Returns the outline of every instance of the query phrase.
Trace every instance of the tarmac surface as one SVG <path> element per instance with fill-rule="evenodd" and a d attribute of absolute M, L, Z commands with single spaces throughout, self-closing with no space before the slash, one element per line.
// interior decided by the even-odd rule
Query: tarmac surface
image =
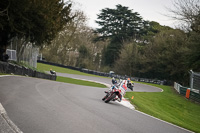
<path fill-rule="evenodd" d="M 88 76 L 82 75 L 71 74 L 63 73 L 57 73 L 57 76 L 67 77 L 72 78 L 79 79 L 83 80 L 83 79 L 87 80 L 101 83 L 105 83 L 109 85 L 108 88 L 111 84 L 111 78 L 97 77 Z M 159 88 L 143 84 L 138 83 L 134 83 L 134 86 L 133 91 L 138 92 L 162 92 L 163 90 Z M 130 91 L 129 89 L 128 91 Z"/>

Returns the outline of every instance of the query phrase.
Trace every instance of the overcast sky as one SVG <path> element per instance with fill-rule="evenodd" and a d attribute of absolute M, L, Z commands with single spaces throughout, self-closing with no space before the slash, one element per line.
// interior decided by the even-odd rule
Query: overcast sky
<path fill-rule="evenodd" d="M 76 8 L 78 8 L 82 10 L 87 16 L 89 18 L 88 25 L 94 28 L 97 28 L 98 26 L 95 22 L 96 19 L 97 21 L 97 14 L 99 14 L 101 9 L 108 8 L 116 8 L 117 3 L 118 4 L 120 4 L 123 6 L 129 7 L 129 9 L 133 9 L 133 12 L 138 12 L 140 15 L 144 20 L 155 21 L 161 24 L 162 25 L 171 26 L 169 27 L 174 27 L 175 23 L 171 18 L 164 16 L 170 13 L 168 11 L 166 8 L 172 8 L 173 6 L 173 0 L 71 0 L 77 3 L 76 6 Z"/>

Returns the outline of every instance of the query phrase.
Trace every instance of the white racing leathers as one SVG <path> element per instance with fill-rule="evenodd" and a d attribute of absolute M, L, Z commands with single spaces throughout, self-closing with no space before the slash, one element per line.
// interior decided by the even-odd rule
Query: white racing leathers
<path fill-rule="evenodd" d="M 122 98 L 125 94 L 127 90 L 127 80 L 122 80 L 122 82 L 121 80 L 119 84 L 114 84 L 109 90 L 109 91 L 113 91 L 111 90 L 115 88 L 115 87 L 119 89 L 120 90 L 120 94 L 116 95 L 118 96 L 118 99 L 119 103 L 122 99 Z"/>
<path fill-rule="evenodd" d="M 121 94 L 120 92 L 121 96 L 124 96 L 127 90 L 127 80 L 122 80 L 120 83 L 119 89 L 121 90 Z"/>

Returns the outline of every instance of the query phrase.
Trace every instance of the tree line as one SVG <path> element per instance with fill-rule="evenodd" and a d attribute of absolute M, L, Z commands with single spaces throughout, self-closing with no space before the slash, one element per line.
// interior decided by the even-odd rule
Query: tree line
<path fill-rule="evenodd" d="M 162 26 L 156 22 L 151 22 L 143 20 L 141 16 L 137 12 L 133 12 L 126 7 L 117 4 L 115 9 L 108 9 L 108 8 L 101 10 L 101 12 L 98 16 L 98 21 L 95 21 L 101 26 L 95 31 L 100 35 L 96 40 L 103 39 L 109 39 L 109 43 L 105 49 L 103 55 L 103 63 L 108 66 L 112 68 L 116 73 L 135 77 L 150 78 L 174 81 L 184 84 L 188 85 L 189 79 L 189 70 L 200 72 L 200 0 L 182 0 L 180 1 L 175 1 L 174 5 L 177 9 L 170 9 L 174 16 L 171 16 L 181 21 L 184 27 L 180 27 L 176 29 L 171 28 L 166 26 Z"/>
<path fill-rule="evenodd" d="M 17 45 L 21 48 L 25 44 L 20 41 L 31 42 L 35 45 L 40 46 L 40 51 L 48 62 L 49 61 L 66 65 L 108 72 L 113 69 L 116 73 L 135 77 L 152 78 L 165 80 L 176 81 L 185 84 L 187 84 L 189 80 L 189 70 L 200 71 L 200 25 L 200 9 L 199 0 L 174 0 L 174 9 L 167 9 L 172 13 L 172 17 L 182 23 L 181 27 L 175 29 L 167 26 L 162 26 L 157 22 L 144 20 L 140 14 L 129 8 L 119 4 L 114 9 L 106 8 L 101 10 L 97 17 L 96 23 L 99 24 L 99 28 L 95 29 L 87 26 L 87 18 L 83 11 L 79 10 L 73 10 L 72 6 L 74 3 L 70 1 L 64 2 L 60 0 L 32 0 L 28 1 L 20 0 L 22 2 L 12 0 L 2 1 L 0 7 L 0 39 L 1 49 L 5 49 L 6 46 L 9 46 L 11 40 L 20 40 Z"/>

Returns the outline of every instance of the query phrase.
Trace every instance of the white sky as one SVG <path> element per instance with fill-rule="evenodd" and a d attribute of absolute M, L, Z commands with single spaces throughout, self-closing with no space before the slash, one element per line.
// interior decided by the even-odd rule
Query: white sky
<path fill-rule="evenodd" d="M 76 4 L 75 8 L 82 10 L 89 19 L 88 21 L 88 25 L 91 27 L 96 28 L 98 27 L 98 24 L 95 23 L 95 20 L 97 20 L 97 14 L 99 14 L 101 9 L 108 8 L 115 8 L 116 10 L 116 5 L 119 4 L 120 4 L 123 6 L 129 7 L 129 9 L 133 9 L 133 12 L 138 12 L 140 15 L 144 20 L 155 21 L 161 24 L 162 25 L 170 26 L 171 27 L 175 27 L 175 20 L 174 22 L 171 18 L 164 16 L 170 13 L 168 11 L 166 8 L 172 8 L 173 6 L 173 0 L 71 0 L 79 4 Z"/>

